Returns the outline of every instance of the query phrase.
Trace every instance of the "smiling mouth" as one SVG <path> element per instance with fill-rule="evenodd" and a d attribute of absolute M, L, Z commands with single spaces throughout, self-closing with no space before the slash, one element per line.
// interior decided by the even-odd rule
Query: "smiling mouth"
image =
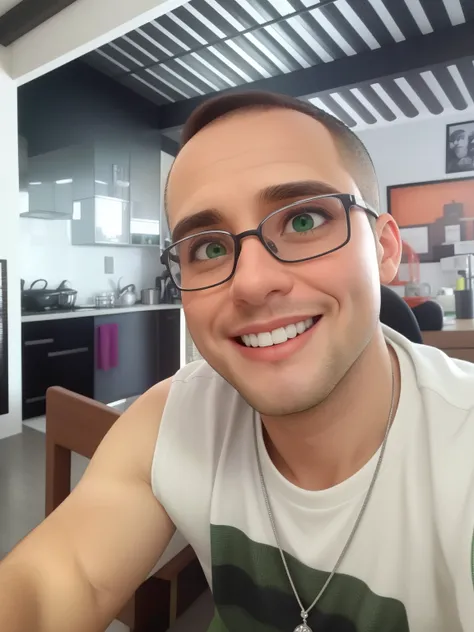
<path fill-rule="evenodd" d="M 257 334 L 249 333 L 234 339 L 243 346 L 257 348 L 262 348 L 274 346 L 282 344 L 304 333 L 311 328 L 320 320 L 321 316 L 316 316 L 267 332 L 262 332 Z"/>

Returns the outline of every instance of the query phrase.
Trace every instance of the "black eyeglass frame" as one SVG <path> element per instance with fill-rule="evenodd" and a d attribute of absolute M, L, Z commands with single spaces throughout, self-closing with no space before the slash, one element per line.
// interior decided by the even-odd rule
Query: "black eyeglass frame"
<path fill-rule="evenodd" d="M 262 220 L 256 229 L 244 231 L 236 235 L 228 231 L 220 230 L 207 230 L 187 236 L 173 243 L 162 252 L 160 260 L 167 270 L 172 281 L 178 290 L 182 292 L 190 292 L 208 289 L 224 284 L 232 278 L 236 270 L 241 250 L 241 242 L 245 237 L 256 236 L 265 249 L 276 259 L 284 263 L 299 263 L 319 258 L 339 250 L 348 244 L 351 238 L 351 231 L 350 212 L 353 207 L 357 207 L 375 218 L 379 218 L 379 213 L 369 205 L 359 196 L 351 194 L 328 194 L 326 195 L 314 196 L 297 201 L 273 211 Z M 327 198 L 338 198 L 342 203 L 346 214 L 347 230 L 347 238 L 342 244 L 325 252 L 313 256 L 295 260 L 288 260 L 279 256 L 264 239 L 263 232 L 264 225 L 276 214 L 299 205 Z M 172 249 L 177 245 L 191 238 L 208 234 L 221 234 L 232 238 L 234 245 L 234 263 L 230 274 L 223 280 L 207 286 L 189 289 L 180 287 L 173 277 L 169 261 Z"/>

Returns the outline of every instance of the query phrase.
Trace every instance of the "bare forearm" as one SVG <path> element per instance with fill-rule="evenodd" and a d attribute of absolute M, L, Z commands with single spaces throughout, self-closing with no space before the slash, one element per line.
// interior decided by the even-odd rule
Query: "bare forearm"
<path fill-rule="evenodd" d="M 7 630 L 10 632 L 43 632 L 40 621 L 40 615 L 37 591 L 35 590 L 34 583 L 28 576 L 17 567 L 5 563 L 0 565 L 0 630 Z"/>
<path fill-rule="evenodd" d="M 47 568 L 44 575 L 24 565 L 9 563 L 8 558 L 6 563 L 0 563 L 0 630 L 8 630 L 8 632 L 62 632 L 66 629 L 70 632 L 100 632 L 106 628 L 108 622 L 99 620 L 92 593 L 83 585 L 76 582 L 73 586 L 67 577 L 55 587 L 51 582 Z"/>

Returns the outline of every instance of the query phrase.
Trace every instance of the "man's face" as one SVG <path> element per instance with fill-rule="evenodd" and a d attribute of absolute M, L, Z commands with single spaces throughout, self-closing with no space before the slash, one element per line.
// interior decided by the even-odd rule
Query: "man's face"
<path fill-rule="evenodd" d="M 378 322 L 381 248 L 363 211 L 351 210 L 352 239 L 344 248 L 321 258 L 299 263 L 282 263 L 270 255 L 256 237 L 244 238 L 235 277 L 220 286 L 195 292 L 183 292 L 182 299 L 189 330 L 202 356 L 260 412 L 269 415 L 284 415 L 309 409 L 327 397 L 369 343 Z M 361 194 L 342 162 L 331 135 L 321 124 L 298 112 L 283 110 L 241 112 L 213 123 L 196 135 L 183 149 L 175 162 L 169 182 L 168 201 L 171 229 L 183 218 L 206 209 L 216 209 L 222 216 L 222 223 L 208 228 L 226 230 L 235 234 L 254 228 L 271 212 L 306 196 L 265 201 L 261 192 L 276 185 L 307 181 L 319 182 L 322 192 L 329 188 L 341 193 Z M 284 343 L 262 348 L 247 348 L 238 335 L 272 331 L 284 325 L 308 320 L 315 323 L 308 330 Z"/>
<path fill-rule="evenodd" d="M 468 143 L 467 133 L 459 133 L 452 139 L 451 146 L 455 154 L 458 159 L 464 158 L 467 155 Z"/>

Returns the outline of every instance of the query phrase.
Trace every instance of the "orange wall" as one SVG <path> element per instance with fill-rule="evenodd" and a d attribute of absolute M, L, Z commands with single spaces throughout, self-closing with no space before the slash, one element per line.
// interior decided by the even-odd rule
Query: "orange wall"
<path fill-rule="evenodd" d="M 443 206 L 448 203 L 455 202 L 464 204 L 464 217 L 474 217 L 474 179 L 470 180 L 445 182 L 394 188 L 390 190 L 390 211 L 400 227 L 428 224 L 443 216 Z"/>

